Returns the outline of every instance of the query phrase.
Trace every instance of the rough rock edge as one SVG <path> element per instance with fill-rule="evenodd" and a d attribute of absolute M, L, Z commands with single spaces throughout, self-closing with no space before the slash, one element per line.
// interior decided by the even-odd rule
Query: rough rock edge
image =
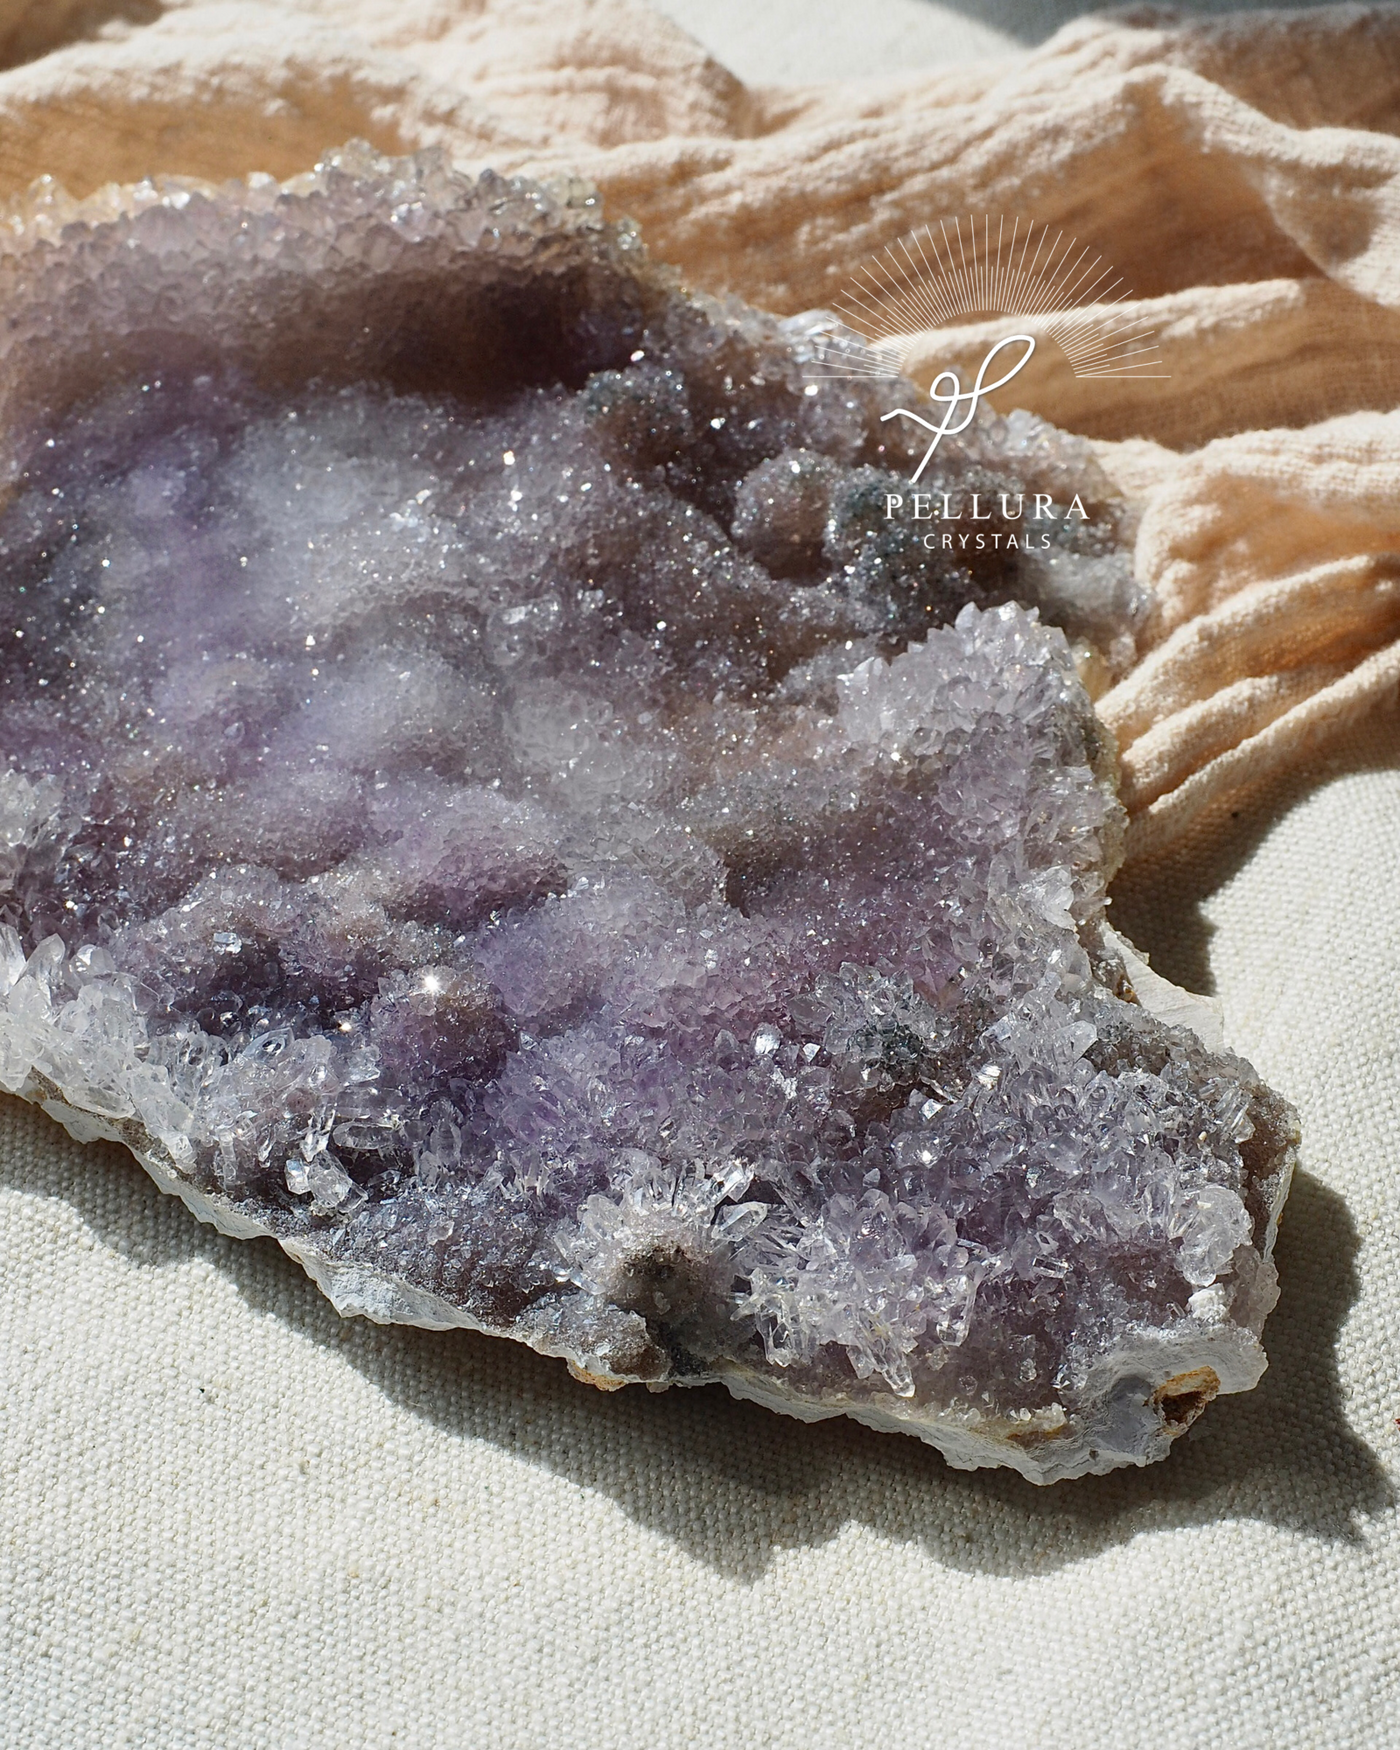
<path fill-rule="evenodd" d="M 1216 1395 L 1251 1390 L 1268 1365 L 1261 1340 L 1239 1324 L 1192 1318 L 1174 1328 L 1147 1327 L 1097 1362 L 1081 1428 L 1047 1410 L 1025 1422 L 992 1422 L 913 1408 L 894 1395 L 859 1402 L 845 1394 L 788 1389 L 770 1373 L 729 1363 L 709 1373 L 660 1381 L 625 1372 L 618 1357 L 571 1348 L 563 1322 L 537 1304 L 512 1325 L 488 1326 L 439 1296 L 363 1264 L 328 1258 L 302 1239 L 279 1235 L 226 1197 L 200 1190 L 180 1174 L 167 1150 L 135 1119 L 114 1123 L 71 1102 L 57 1085 L 32 1071 L 18 1093 L 43 1109 L 80 1142 L 105 1139 L 125 1144 L 162 1191 L 178 1197 L 197 1218 L 235 1239 L 272 1238 L 306 1273 L 342 1316 L 440 1331 L 462 1328 L 521 1341 L 543 1355 L 562 1358 L 576 1378 L 605 1390 L 642 1382 L 652 1391 L 720 1383 L 734 1396 L 809 1423 L 844 1414 L 878 1431 L 911 1434 L 932 1445 L 957 1469 L 1009 1466 L 1037 1485 L 1158 1461 Z M 1167 1025 L 1188 1027 L 1212 1052 L 1221 1049 L 1219 1005 L 1181 989 L 1152 971 L 1127 941 L 1105 927 L 1106 946 L 1121 957 L 1130 984 L 1126 993 Z M 1268 1298 L 1258 1323 L 1277 1300 L 1271 1263 L 1278 1224 L 1296 1162 L 1299 1133 L 1294 1122 L 1273 1171 L 1261 1186 L 1268 1217 L 1256 1290 Z M 619 1326 L 637 1324 L 640 1344 L 650 1346 L 640 1317 L 618 1313 Z"/>

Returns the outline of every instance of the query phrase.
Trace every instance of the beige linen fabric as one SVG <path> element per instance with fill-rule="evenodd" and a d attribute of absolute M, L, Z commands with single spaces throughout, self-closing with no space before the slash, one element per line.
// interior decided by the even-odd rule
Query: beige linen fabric
<path fill-rule="evenodd" d="M 790 311 L 828 302 L 865 255 L 941 213 L 1004 209 L 1069 227 L 1110 254 L 1160 328 L 1169 383 L 1080 383 L 1043 347 L 1015 399 L 1095 438 L 1106 466 L 1142 507 L 1137 560 L 1159 603 L 1141 663 L 1101 704 L 1121 740 L 1136 859 L 1116 888 L 1117 920 L 1171 977 L 1222 995 L 1229 1039 L 1303 1110 L 1306 1168 L 1286 1215 L 1269 1373 L 1255 1394 L 1215 1405 L 1165 1466 L 1040 1491 L 1002 1474 L 957 1475 L 916 1443 L 837 1424 L 805 1429 L 713 1392 L 601 1396 L 515 1345 L 341 1322 L 282 1253 L 201 1230 L 118 1150 L 80 1147 L 14 1101 L 0 1115 L 0 1746 L 65 1746 L 785 1746 L 1368 1746 L 1400 1743 L 1396 1480 L 1400 1465 L 1400 1225 L 1396 1213 L 1400 814 L 1400 595 L 1400 9 L 1350 6 L 1202 22 L 1082 20 L 1034 55 L 819 88 L 750 89 L 638 0 L 198 0 L 0 0 L 0 196 L 50 174 L 77 194 L 151 173 L 291 175 L 355 134 L 393 152 L 439 142 L 465 163 L 586 176 L 697 284 Z M 981 356 L 985 327 L 911 340 L 911 369 Z"/>

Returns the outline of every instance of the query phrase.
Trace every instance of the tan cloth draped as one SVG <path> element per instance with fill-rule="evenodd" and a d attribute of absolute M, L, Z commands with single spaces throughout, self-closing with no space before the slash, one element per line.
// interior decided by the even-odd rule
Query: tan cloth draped
<path fill-rule="evenodd" d="M 1080 381 L 1048 346 L 1015 383 L 1015 401 L 1098 441 L 1106 469 L 1142 507 L 1136 564 L 1159 601 L 1140 663 L 1100 704 L 1121 745 L 1132 854 L 1162 844 L 1208 801 L 1302 755 L 1400 683 L 1400 320 L 1400 10 L 1359 5 L 1222 20 L 1085 19 L 1021 61 L 806 89 L 749 90 L 641 0 L 348 0 L 159 6 L 152 0 L 0 0 L 0 195 L 50 174 L 75 194 L 162 171 L 217 179 L 258 170 L 289 176 L 352 135 L 394 152 L 438 142 L 464 164 L 592 178 L 612 216 L 634 216 L 653 250 L 707 291 L 731 291 L 783 313 L 829 303 L 864 259 L 914 227 L 956 212 L 1018 213 L 1074 233 L 1110 258 L 1158 330 L 1168 381 Z M 988 331 L 970 327 L 911 343 L 915 378 L 979 357 Z"/>

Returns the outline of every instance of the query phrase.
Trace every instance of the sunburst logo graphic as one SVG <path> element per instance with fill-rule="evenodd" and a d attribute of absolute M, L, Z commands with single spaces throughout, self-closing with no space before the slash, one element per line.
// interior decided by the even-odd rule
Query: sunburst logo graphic
<path fill-rule="evenodd" d="M 1153 325 L 1128 305 L 1132 295 L 1112 266 L 1090 246 L 1035 222 L 985 215 L 943 220 L 907 234 L 863 265 L 834 304 L 834 323 L 809 335 L 815 353 L 805 372 L 810 380 L 902 377 L 916 341 L 927 340 L 928 333 L 1008 316 L 1034 325 L 1038 331 L 1003 334 L 988 351 L 971 386 L 965 390 L 957 372 L 946 368 L 935 375 L 928 392 L 937 420 L 903 407 L 883 416 L 909 419 L 933 434 L 911 481 L 917 483 L 943 437 L 967 429 L 984 397 L 1005 386 L 1026 366 L 1041 340 L 1055 344 L 1078 379 L 1135 380 L 1166 377 Z"/>

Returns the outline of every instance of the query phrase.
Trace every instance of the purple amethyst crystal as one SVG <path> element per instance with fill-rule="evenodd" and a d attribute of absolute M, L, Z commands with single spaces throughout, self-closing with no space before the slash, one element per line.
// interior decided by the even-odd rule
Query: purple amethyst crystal
<path fill-rule="evenodd" d="M 350 150 L 294 184 L 142 188 L 77 208 L 43 195 L 0 242 L 5 303 L 0 714 L 0 1079 L 84 1135 L 125 1140 L 163 1187 L 233 1234 L 272 1233 L 347 1314 L 514 1335 L 601 1384 L 724 1384 L 805 1419 L 840 1413 L 931 1440 L 957 1465 L 1011 1464 L 1039 1482 L 1156 1458 L 1216 1390 L 1248 1389 L 1265 1365 L 1258 1334 L 1277 1293 L 1270 1257 L 1296 1136 L 1291 1113 L 1243 1063 L 1144 1007 L 1157 984 L 1104 921 L 1121 834 L 1111 751 L 1081 680 L 1122 668 L 1144 607 L 1126 556 L 1127 517 L 1083 445 L 1024 415 L 979 420 L 925 476 L 943 520 L 893 515 L 909 469 L 891 385 L 807 383 L 805 325 L 691 297 L 582 193 L 459 178 L 434 159 L 390 163 Z M 985 541 L 941 541 L 977 505 Z"/>

